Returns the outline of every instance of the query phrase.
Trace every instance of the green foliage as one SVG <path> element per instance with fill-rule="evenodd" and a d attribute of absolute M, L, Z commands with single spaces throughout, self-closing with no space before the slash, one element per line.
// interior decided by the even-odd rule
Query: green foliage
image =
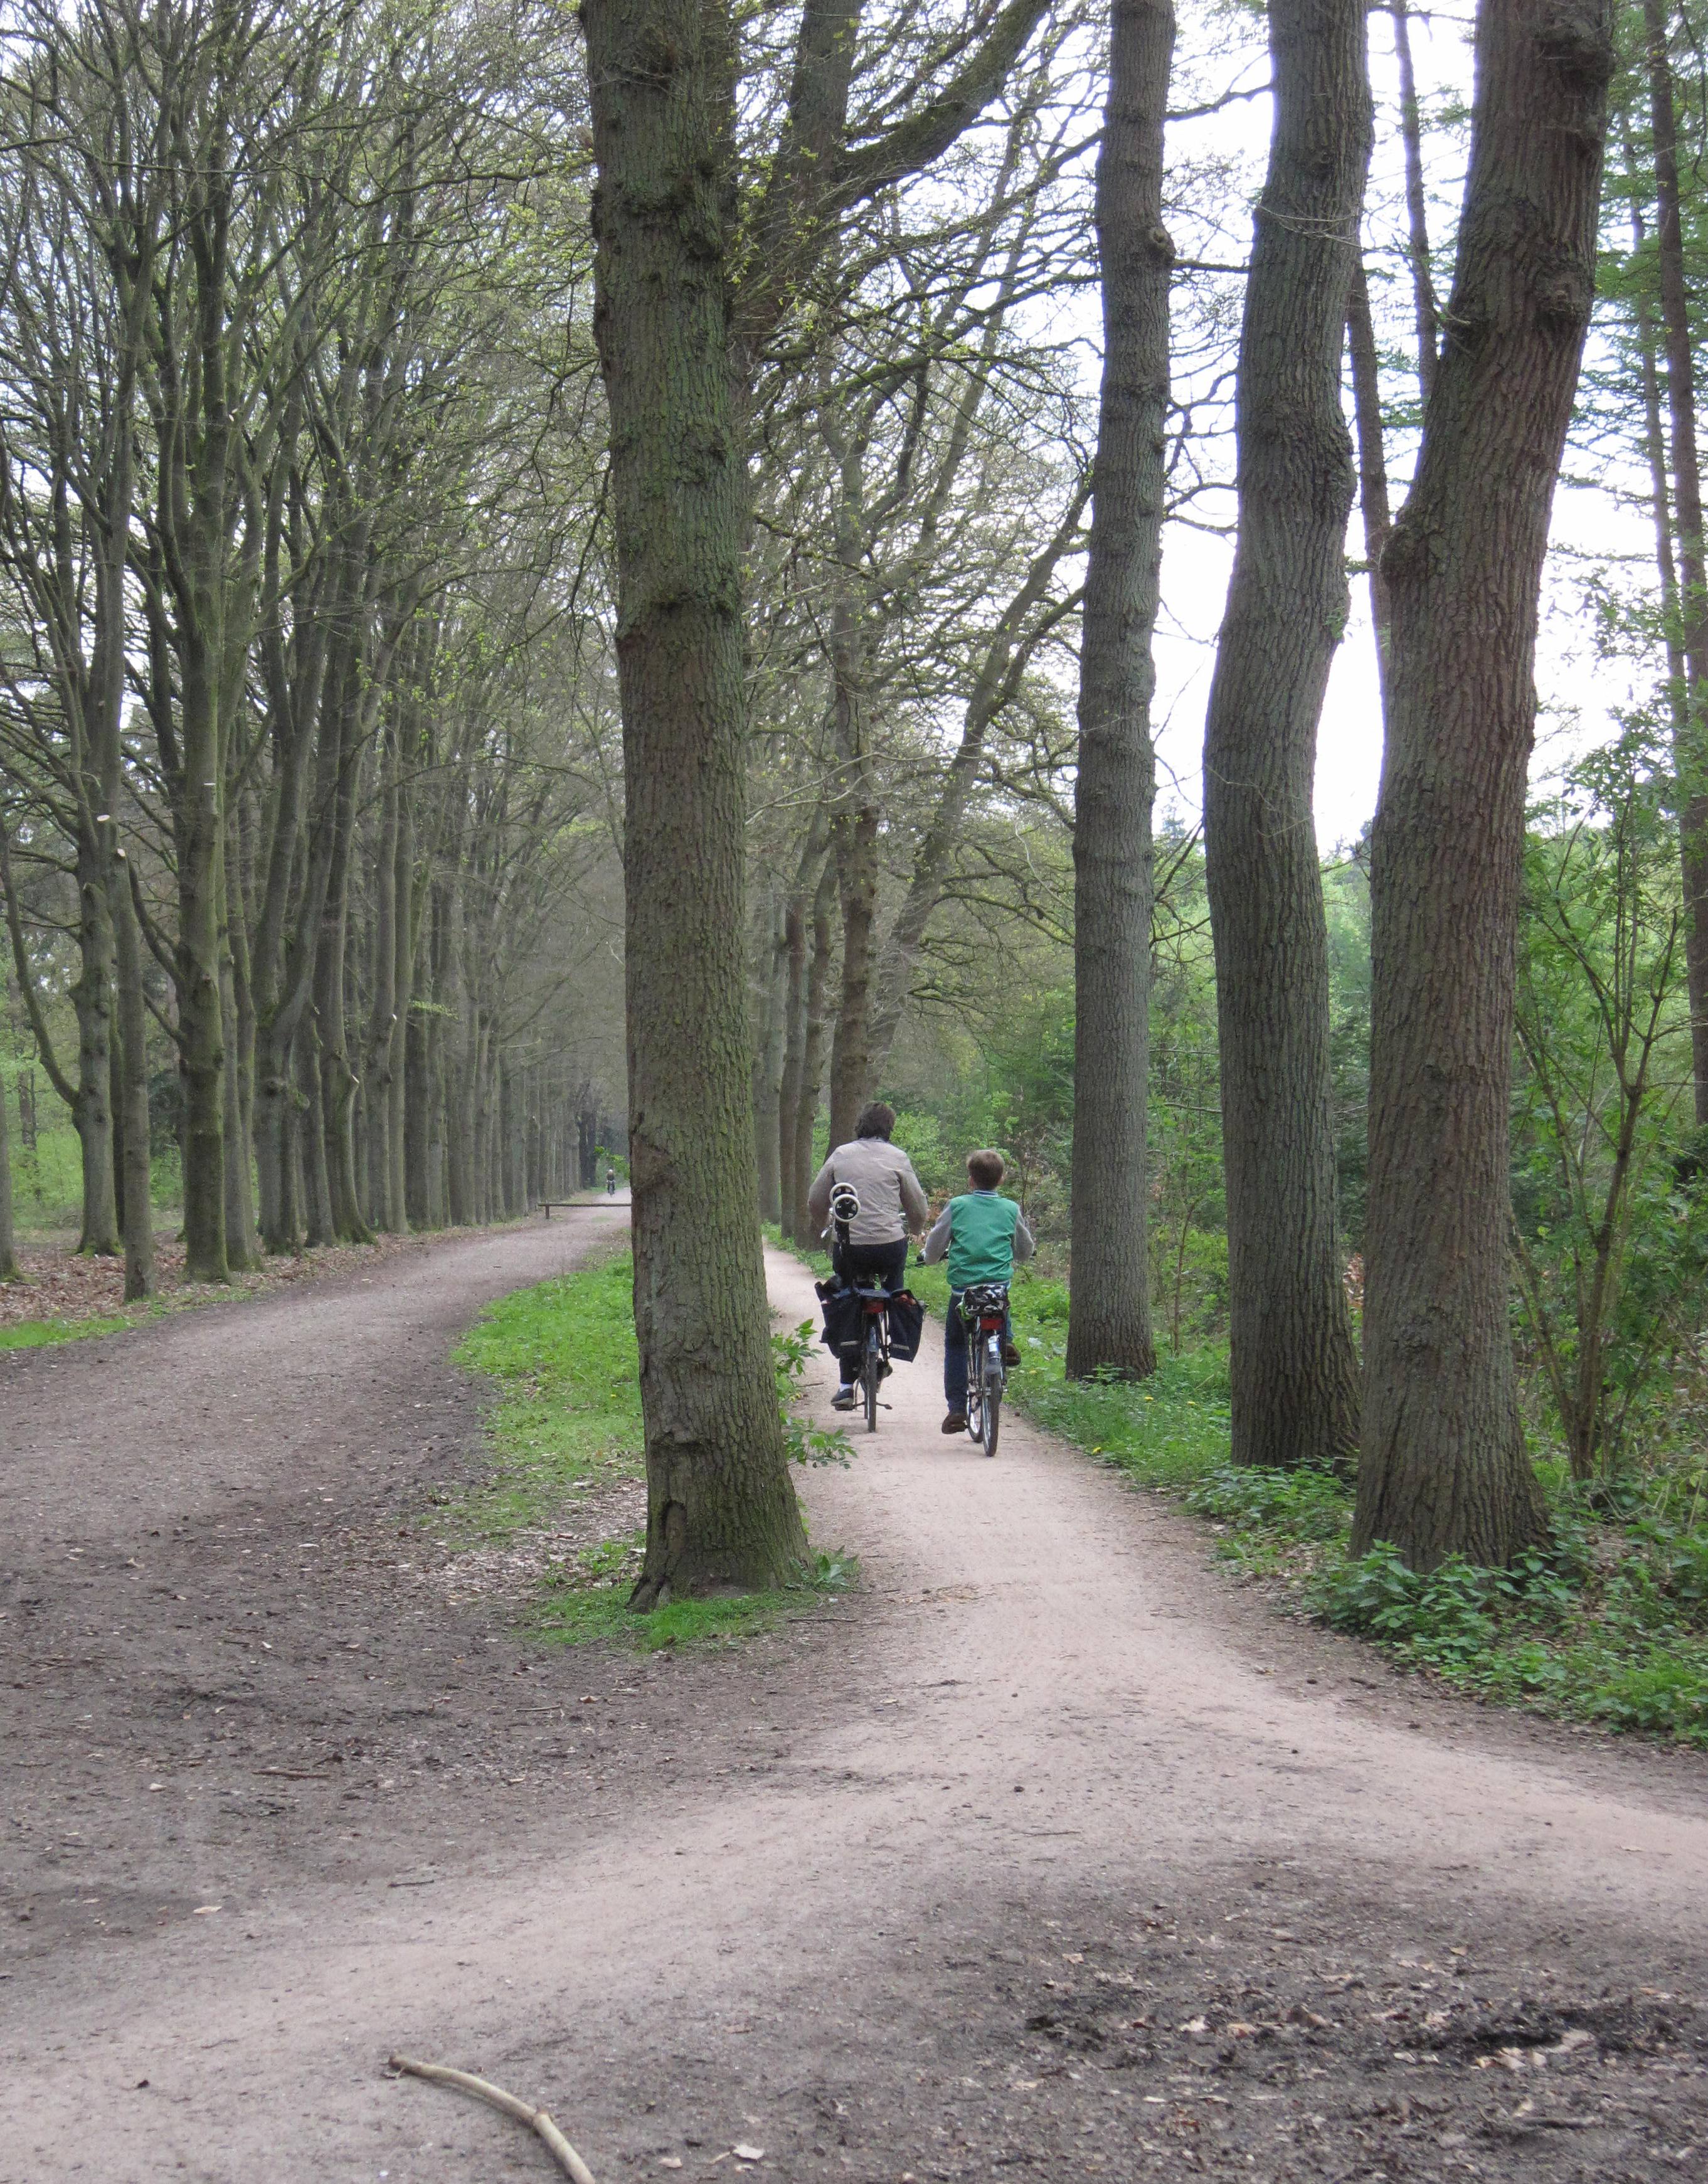
<path fill-rule="evenodd" d="M 1278 1602 L 1377 1644 L 1403 1667 L 1431 1674 L 1473 1695 L 1582 1722 L 1708 1743 L 1708 1477 L 1671 1474 L 1649 1491 L 1591 1502 L 1557 1467 L 1543 1467 L 1553 1503 L 1552 1544 L 1505 1570 L 1478 1568 L 1456 1557 L 1427 1575 L 1411 1572 L 1387 1545 L 1354 1562 L 1345 1553 L 1353 1506 L 1350 1487 L 1327 1471 L 1246 1469 L 1230 1463 L 1226 1352 L 1208 1344 L 1164 1360 L 1149 1380 L 1067 1382 L 1061 1375 L 1067 1292 L 1062 1284 L 1034 1283 L 1039 1308 L 1028 1317 L 1024 1269 L 1015 1285 L 1017 1333 L 1026 1360 L 1010 1381 L 1015 1406 L 1139 1484 L 1173 1493 L 1215 1528 L 1218 1553 L 1246 1577 L 1274 1582 Z M 941 1274 L 925 1269 L 914 1285 L 941 1305 Z"/>
<path fill-rule="evenodd" d="M 633 1312 L 632 1262 L 627 1254 L 510 1295 L 488 1307 L 456 1348 L 456 1362 L 494 1380 L 499 1392 L 486 1418 L 492 1476 L 449 1508 L 436 1507 L 433 1521 L 469 1543 L 499 1541 L 548 1523 L 580 1480 L 639 1476 L 644 1464 L 644 1435 Z M 600 1540 L 559 1567 L 530 1606 L 525 1628 L 543 1641 L 567 1645 L 600 1641 L 639 1651 L 740 1636 L 808 1609 L 823 1596 L 852 1586 L 858 1571 L 851 1558 L 820 1553 L 792 1585 L 773 1593 L 673 1601 L 642 1617 L 627 1607 L 639 1569 L 644 1533 Z M 795 1415 L 796 1391 L 812 1349 L 810 1323 L 773 1340 L 779 1398 L 794 1461 L 812 1463 L 846 1462 L 850 1448 L 842 1435 L 814 1429 Z"/>
<path fill-rule="evenodd" d="M 1242 1529 L 1274 1528 L 1300 1540 L 1333 1540 L 1343 1536 L 1348 1528 L 1348 1499 L 1345 1485 L 1331 1474 L 1310 1468 L 1291 1471 L 1225 1464 L 1218 1466 L 1186 1490 L 1186 1505 L 1197 1513 L 1231 1521 Z"/>
<path fill-rule="evenodd" d="M 775 1381 L 789 1461 L 803 1465 L 848 1465 L 854 1453 L 851 1443 L 842 1430 L 819 1428 L 801 1414 L 805 1373 L 818 1346 L 813 1322 L 807 1319 L 793 1330 L 772 1333 L 771 1340 Z"/>
<path fill-rule="evenodd" d="M 631 1261 L 626 1256 L 516 1292 L 489 1306 L 455 1349 L 456 1362 L 491 1379 L 500 1391 L 486 1420 L 494 1476 L 460 1505 L 462 1520 L 474 1536 L 495 1540 L 544 1521 L 578 1480 L 596 1475 L 638 1475 L 643 1462 L 644 1440 L 633 1312 Z"/>
<path fill-rule="evenodd" d="M 0 1326 L 0 1351 L 39 1347 L 123 1331 L 137 1323 L 133 1318 L 115 1316 L 70 1320 L 55 1318 L 25 1321 Z"/>
<path fill-rule="evenodd" d="M 1637 1451 L 1661 1439 L 1682 1367 L 1694 1365 L 1708 1264 L 1708 1195 L 1695 1184 L 1694 1150 L 1679 1112 L 1686 1040 L 1682 891 L 1676 835 L 1666 808 L 1672 789 L 1651 728 L 1639 721 L 1611 747 L 1580 760 L 1527 838 L 1518 1004 L 1513 1170 L 1516 1270 L 1534 1381 L 1578 1480 L 1608 1478 Z"/>
<path fill-rule="evenodd" d="M 781 1621 L 811 1611 L 822 1599 L 851 1590 L 857 1579 L 857 1563 L 851 1558 L 820 1553 L 793 1585 L 774 1591 L 673 1600 L 643 1616 L 634 1613 L 626 1603 L 638 1571 L 642 1534 L 629 1540 L 608 1542 L 571 1566 L 538 1598 L 527 1625 L 533 1637 L 564 1646 L 597 1641 L 645 1654 L 695 1643 L 725 1642 L 777 1627 Z"/>

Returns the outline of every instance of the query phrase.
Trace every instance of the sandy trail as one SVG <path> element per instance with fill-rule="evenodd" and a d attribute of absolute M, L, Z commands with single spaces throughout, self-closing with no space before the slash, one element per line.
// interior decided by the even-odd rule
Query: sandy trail
<path fill-rule="evenodd" d="M 1688 2173 L 1708 2136 L 1701 1988 L 1708 1825 L 1701 1764 L 1430 1703 L 1343 1645 L 1277 1624 L 1206 1568 L 1201 1539 L 1179 1518 L 1012 1418 L 997 1460 L 939 1435 L 936 1356 L 890 1382 L 893 1406 L 851 1470 L 812 1475 L 805 1489 L 815 1540 L 860 1555 L 867 1589 L 813 1624 L 717 1663 L 535 1665 L 522 1686 L 540 1710 L 600 1697 L 647 1720 L 615 1798 L 579 1795 L 589 1762 L 498 1807 L 480 1786 L 381 1805 L 346 1873 L 332 1869 L 335 1814 L 228 1850 L 204 1826 L 191 1862 L 217 1914 L 184 1903 L 146 1936 L 78 1939 L 18 1963 L 0 1991 L 5 2067 L 0 2178 L 478 2178 L 547 2174 L 539 2149 L 502 2120 L 380 2073 L 392 2048 L 481 2070 L 550 2105 L 600 2176 L 735 2173 L 734 2144 L 763 2148 L 765 2174 L 878 2179 L 1153 2175 L 1633 2176 Z M 230 1453 L 215 1433 L 220 1387 L 281 1385 L 269 1305 L 170 1360 L 183 1405 L 210 1424 L 120 1485 L 77 1450 L 66 1410 L 7 1468 L 5 1519 L 60 1553 L 54 1511 L 87 1465 L 113 1540 L 228 1494 L 302 1494 L 321 1413 L 277 1455 Z M 408 1384 L 428 1390 L 454 1313 L 442 1284 L 411 1303 L 405 1277 L 321 1327 L 327 1403 L 348 1373 L 379 1392 L 363 1328 L 414 1349 Z M 567 1240 L 493 1247 L 494 1281 L 536 1279 Z M 316 1500 L 342 1466 L 396 1462 L 344 1420 L 343 1457 L 310 1473 Z M 773 1254 L 773 1299 L 791 1320 L 812 1310 L 810 1277 Z M 102 1438 L 103 1361 L 62 1358 L 60 1390 L 75 1378 Z M 404 1656 L 386 1688 L 449 1673 Z M 106 1883 L 96 1859 L 65 1879 L 93 1895 Z M 15 1417 L 40 1384 L 0 1393 Z"/>

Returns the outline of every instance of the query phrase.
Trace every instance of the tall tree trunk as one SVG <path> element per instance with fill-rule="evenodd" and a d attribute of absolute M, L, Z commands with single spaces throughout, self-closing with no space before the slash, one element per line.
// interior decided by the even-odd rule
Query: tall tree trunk
<path fill-rule="evenodd" d="M 1379 359 L 1364 261 L 1361 254 L 1354 269 L 1347 317 L 1348 351 L 1354 390 L 1359 499 L 1377 662 L 1379 690 L 1385 718 L 1389 640 L 1389 611 L 1386 581 L 1380 565 L 1392 522 L 1381 403 Z"/>
<path fill-rule="evenodd" d="M 789 965 L 787 905 L 774 905 L 762 954 L 763 989 L 760 996 L 753 1042 L 753 1123 L 758 1181 L 758 1203 L 762 1222 L 781 1223 L 781 1193 L 779 1117 L 787 1034 L 786 1014 Z"/>
<path fill-rule="evenodd" d="M 78 1251 L 101 1256 L 115 1255 L 120 1249 L 114 1184 L 110 1049 L 114 1000 L 114 939 L 111 914 L 110 857 L 98 839 L 99 827 L 79 831 L 75 866 L 79 902 L 79 976 L 71 991 L 78 1035 L 78 1078 L 73 1114 L 81 1154 L 82 1208 Z"/>
<path fill-rule="evenodd" d="M 812 949 L 807 973 L 801 1067 L 795 1119 L 793 1195 L 795 1222 L 791 1240 L 804 1249 L 815 1248 L 818 1240 L 806 1210 L 814 1166 L 814 1133 L 830 1034 L 829 1000 L 834 944 L 834 911 L 838 888 L 834 859 L 825 859 L 812 911 Z"/>
<path fill-rule="evenodd" d="M 399 819 L 394 866 L 394 950 L 392 980 L 394 1006 L 386 1072 L 388 1095 L 386 1143 L 390 1166 L 389 1194 L 395 1228 L 408 1228 L 406 1174 L 406 1034 L 412 1011 L 417 944 L 418 905 L 415 878 L 414 818 L 411 786 L 406 781 L 398 786 Z"/>
<path fill-rule="evenodd" d="M 1096 180 L 1096 220 L 1102 287 L 1103 366 L 1080 657 L 1079 762 L 1074 811 L 1074 1100 L 1070 1225 L 1072 1273 L 1066 1370 L 1074 1379 L 1101 1371 L 1141 1378 L 1156 1368 L 1149 1301 L 1147 1119 L 1154 770 L 1149 712 L 1156 680 L 1151 646 L 1158 606 L 1169 372 L 1169 295 L 1174 248 L 1163 223 L 1164 135 L 1175 27 L 1169 0 L 1113 0 L 1108 93 Z"/>
<path fill-rule="evenodd" d="M 0 1283 L 11 1283 L 23 1279 L 15 1251 L 12 1175 L 10 1163 L 6 1087 L 0 1082 Z M 0 978 L 0 1020 L 3 1020 L 5 981 Z"/>
<path fill-rule="evenodd" d="M 300 1124 L 305 1207 L 305 1239 L 310 1246 L 325 1246 L 339 1240 L 334 1218 L 327 1152 L 325 1119 L 317 1029 L 310 1022 L 300 1030 L 295 1046 L 303 1104 Z"/>
<path fill-rule="evenodd" d="M 1644 0 L 1658 216 L 1656 239 L 1672 453 L 1683 645 L 1686 671 L 1685 734 L 1674 739 L 1674 763 L 1679 783 L 1681 852 L 1686 911 L 1686 967 L 1691 1024 L 1694 1114 L 1698 1126 L 1708 1126 L 1708 586 L 1694 395 L 1694 364 L 1683 248 L 1676 119 L 1666 0 Z"/>
<path fill-rule="evenodd" d="M 1497 1565 L 1543 1535 L 1546 1515 L 1520 1434 L 1509 1313 L 1509 1116 L 1518 917 L 1539 587 L 1552 504 L 1592 305 L 1607 85 L 1613 66 L 1611 1 L 1486 0 L 1478 14 L 1472 143 L 1445 346 L 1428 408 L 1416 479 L 1384 555 L 1393 616 L 1389 733 L 1371 851 L 1373 1003 L 1365 1304 L 1366 1408 L 1353 1549 L 1391 1540 L 1414 1568 L 1429 1568 L 1453 1552 Z"/>
<path fill-rule="evenodd" d="M 248 941 L 236 859 L 228 854 L 223 892 L 221 967 L 222 1008 L 226 1028 L 227 1067 L 225 1074 L 225 1190 L 227 1263 L 234 1270 L 246 1269 L 255 1262 L 257 1228 L 250 1147 L 253 1144 L 254 1019 L 248 974 Z"/>
<path fill-rule="evenodd" d="M 1437 326 L 1431 260 L 1421 139 L 1421 121 L 1410 38 L 1408 0 L 1388 0 L 1399 76 L 1401 129 L 1408 221 L 1408 256 L 1412 281 L 1420 390 L 1426 404 L 1432 389 L 1437 359 Z"/>
<path fill-rule="evenodd" d="M 795 1235 L 798 1226 L 795 1148 L 806 1039 L 806 992 L 809 889 L 806 884 L 796 884 L 785 907 L 784 932 L 786 972 L 784 995 L 784 1058 L 777 1103 L 779 1226 L 785 1239 Z"/>
<path fill-rule="evenodd" d="M 346 960 L 357 755 L 352 723 L 347 719 L 342 731 L 343 758 L 332 810 L 321 822 L 333 827 L 331 866 L 320 928 L 315 980 L 315 1001 L 323 1143 L 333 1231 L 338 1240 L 371 1243 L 374 1237 L 362 1214 L 357 1189 L 353 1123 L 357 1079 L 349 1059 L 346 1012 Z M 353 668 L 343 701 L 349 708 L 357 705 L 356 676 Z"/>
<path fill-rule="evenodd" d="M 805 1538 L 784 1458 L 772 1368 L 751 1123 L 745 979 L 742 598 L 746 469 L 729 370 L 729 282 L 734 241 L 734 31 L 723 8 L 677 0 L 586 0 L 597 187 L 594 201 L 596 332 L 611 421 L 612 508 L 618 565 L 618 661 L 627 786 L 624 850 L 629 1132 L 638 1333 L 648 1474 L 647 1545 L 636 1605 L 719 1585 L 775 1585 L 805 1552 Z"/>
<path fill-rule="evenodd" d="M 116 1026 L 123 1159 L 125 1297 L 128 1303 L 152 1295 L 155 1287 L 147 1034 L 148 1017 L 144 991 L 140 927 L 131 896 L 127 863 L 121 850 L 114 855 L 110 913 L 114 933 L 118 1022 Z"/>
<path fill-rule="evenodd" d="M 184 1086 L 184 1218 L 187 1280 L 223 1283 L 228 1277 L 225 1172 L 226 1048 L 220 916 L 224 859 L 220 742 L 213 678 L 203 645 L 190 640 L 183 646 L 181 722 L 184 778 L 174 816 L 178 872 L 177 978 L 181 1061 Z"/>
<path fill-rule="evenodd" d="M 1238 1462 L 1280 1466 L 1345 1462 L 1358 1445 L 1358 1370 L 1336 1236 L 1326 933 L 1313 813 L 1316 733 L 1327 677 L 1348 609 L 1343 549 L 1354 478 L 1341 398 L 1341 359 L 1371 133 L 1362 0 L 1276 0 L 1270 14 L 1275 109 L 1270 168 L 1257 215 L 1236 390 L 1240 532 L 1207 717 L 1204 769 L 1207 879 L 1214 944 L 1226 1184 L 1233 1457 Z"/>
<path fill-rule="evenodd" d="M 394 777 L 382 791 L 381 837 L 371 881 L 373 911 L 370 1027 L 364 1070 L 364 1111 L 366 1134 L 369 1218 L 376 1230 L 390 1231 L 399 1224 L 401 1212 L 393 1205 L 391 1143 L 393 1058 L 397 1017 L 397 850 L 400 797 Z M 395 754 L 389 741 L 381 755 L 381 764 L 395 772 Z"/>

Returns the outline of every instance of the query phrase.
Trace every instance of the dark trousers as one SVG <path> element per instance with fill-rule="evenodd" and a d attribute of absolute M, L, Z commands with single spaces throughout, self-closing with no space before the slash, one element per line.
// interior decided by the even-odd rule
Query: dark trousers
<path fill-rule="evenodd" d="M 844 1282 L 869 1287 L 877 1279 L 886 1290 L 899 1290 L 903 1285 L 907 1245 L 905 1238 L 890 1244 L 850 1244 L 839 1249 L 835 1256 L 836 1271 Z M 840 1369 L 843 1385 L 849 1385 L 857 1379 L 865 1333 L 863 1323 L 858 1340 L 840 1346 Z"/>
<path fill-rule="evenodd" d="M 960 1311 L 963 1292 L 951 1290 L 945 1344 L 944 1390 L 947 1408 L 952 1414 L 965 1414 L 968 1389 L 967 1352 L 967 1332 Z M 1005 1312 L 1002 1336 L 1003 1343 L 1012 1342 L 1012 1316 Z"/>

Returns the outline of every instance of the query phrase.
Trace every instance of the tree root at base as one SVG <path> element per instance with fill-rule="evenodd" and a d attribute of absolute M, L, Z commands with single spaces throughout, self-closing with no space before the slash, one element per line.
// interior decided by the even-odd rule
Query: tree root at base
<path fill-rule="evenodd" d="M 397 2073 L 413 2075 L 468 2093 L 530 2127 L 540 2137 L 572 2184 L 596 2184 L 590 2170 L 549 2114 L 500 2087 L 477 2076 L 444 2065 L 421 2062 L 395 2053 L 389 2058 L 388 2068 Z"/>

